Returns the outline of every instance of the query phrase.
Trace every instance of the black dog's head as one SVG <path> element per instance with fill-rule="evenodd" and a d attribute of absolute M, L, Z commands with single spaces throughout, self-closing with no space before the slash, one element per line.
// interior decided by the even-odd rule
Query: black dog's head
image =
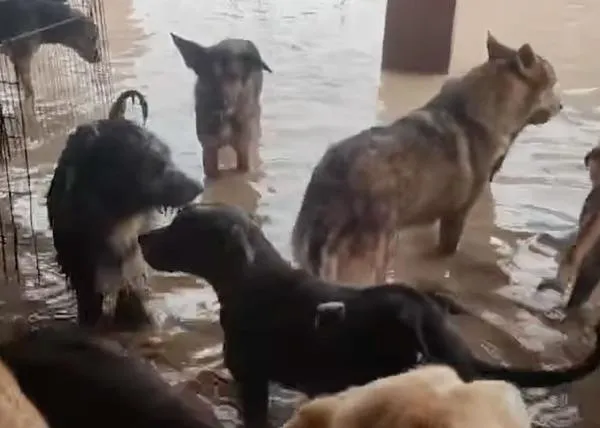
<path fill-rule="evenodd" d="M 131 121 L 120 119 L 118 120 L 101 120 L 94 123 L 80 126 L 69 136 L 55 174 L 62 178 L 62 199 L 70 201 L 75 212 L 85 219 L 86 213 L 89 217 L 111 221 L 120 221 L 132 215 L 152 209 L 164 207 L 179 207 L 192 201 L 202 190 L 202 186 L 178 169 L 173 162 L 169 148 L 160 138 Z"/>
<path fill-rule="evenodd" d="M 101 61 L 101 44 L 98 26 L 94 23 L 93 9 L 91 6 L 87 14 L 71 8 L 70 12 L 70 21 L 58 26 L 54 29 L 56 41 L 65 45 L 73 49 L 81 58 L 90 63 L 97 63 Z M 66 3 L 65 7 L 70 8 Z"/>
<path fill-rule="evenodd" d="M 150 266 L 159 271 L 182 272 L 195 275 L 207 279 L 214 287 L 219 287 L 218 281 L 243 276 L 246 269 L 257 262 L 257 257 L 270 252 L 276 253 L 252 219 L 239 208 L 223 205 L 208 205 L 196 204 L 183 208 L 170 225 L 150 232 L 138 238 L 145 259 Z"/>
<path fill-rule="evenodd" d="M 198 78 L 210 86 L 214 86 L 221 103 L 220 109 L 226 115 L 233 114 L 240 98 L 247 92 L 247 86 L 253 73 L 264 71 L 273 72 L 263 60 L 256 46 L 250 41 L 242 39 L 226 39 L 211 47 L 205 47 L 171 33 L 171 37 L 182 56 L 187 67 L 193 70 Z"/>

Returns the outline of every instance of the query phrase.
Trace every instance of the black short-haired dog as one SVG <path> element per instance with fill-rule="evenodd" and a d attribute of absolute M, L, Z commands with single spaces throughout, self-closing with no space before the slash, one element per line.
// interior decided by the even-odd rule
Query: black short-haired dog
<path fill-rule="evenodd" d="M 179 207 L 192 201 L 202 190 L 202 186 L 178 169 L 172 159 L 169 147 L 156 135 L 131 121 L 116 117 L 81 125 L 69 136 L 54 173 L 47 196 L 47 209 L 59 266 L 76 293 L 79 323 L 88 326 L 96 325 L 104 313 L 109 316 L 104 320 L 111 321 L 120 328 L 136 328 L 151 321 L 141 301 L 146 285 L 146 267 L 137 240 L 140 231 L 148 226 L 149 216 L 157 209 L 164 207 Z M 112 112 L 123 112 L 124 108 L 113 106 Z M 124 102 L 127 97 L 119 97 L 118 102 Z"/>
<path fill-rule="evenodd" d="M 406 371 L 421 361 L 447 364 L 455 368 L 463 379 L 489 378 L 504 379 L 523 387 L 540 387 L 557 385 L 575 380 L 593 371 L 600 363 L 600 339 L 596 343 L 595 351 L 583 362 L 567 369 L 555 370 L 535 370 L 500 367 L 477 359 L 462 339 L 448 327 L 445 314 L 431 294 L 421 292 L 402 284 L 382 285 L 365 288 L 355 288 L 326 282 L 292 266 L 281 257 L 256 224 L 239 210 L 231 207 L 192 205 L 183 209 L 170 225 L 141 235 L 139 239 L 145 259 L 155 269 L 165 271 L 179 271 L 203 277 L 215 288 L 221 307 L 220 320 L 224 333 L 224 361 L 239 386 L 246 427 L 263 428 L 267 421 L 268 382 L 273 381 L 295 388 L 311 396 L 340 391 L 352 385 L 362 385 L 375 379 Z"/>
<path fill-rule="evenodd" d="M 70 6 L 66 0 L 5 0 L 0 2 L 0 53 L 6 54 L 14 65 L 18 78 L 23 86 L 26 106 L 33 114 L 34 100 L 34 93 L 31 72 L 31 64 L 33 56 L 43 44 L 59 44 L 74 50 L 80 57 L 89 63 L 98 63 L 101 59 L 99 30 L 93 19 L 93 10 L 91 6 L 87 14 Z"/>
<path fill-rule="evenodd" d="M 263 60 L 256 45 L 252 41 L 241 39 L 225 39 L 212 46 L 206 47 L 171 33 L 172 38 L 183 58 L 185 63 L 196 75 L 196 80 L 194 92 L 197 137 L 203 148 L 203 165 L 205 175 L 212 179 L 219 175 L 218 153 L 220 148 L 229 145 L 235 150 L 237 158 L 237 171 L 246 172 L 250 169 L 250 144 L 258 139 L 261 133 L 260 126 L 261 111 L 260 100 L 263 83 L 263 70 L 273 72 Z"/>
<path fill-rule="evenodd" d="M 221 426 L 209 404 L 200 400 L 189 391 L 179 391 L 164 381 L 153 367 L 142 359 L 128 355 L 116 344 L 96 339 L 75 326 L 58 328 L 44 328 L 0 345 L 0 359 L 9 367 L 16 378 L 22 391 L 44 416 L 51 428 L 99 428 L 118 427 L 161 428 L 216 428 Z"/>

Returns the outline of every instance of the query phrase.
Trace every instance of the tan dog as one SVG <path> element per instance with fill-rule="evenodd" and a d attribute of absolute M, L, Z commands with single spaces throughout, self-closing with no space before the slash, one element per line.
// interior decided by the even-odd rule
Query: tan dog
<path fill-rule="evenodd" d="M 20 388 L 16 380 L 8 368 L 0 360 L 0 427 L 5 428 L 50 428 L 41 414 L 23 393 Z"/>
<path fill-rule="evenodd" d="M 450 367 L 433 365 L 418 368 L 404 374 L 383 378 L 360 387 L 351 388 L 339 394 L 315 399 L 301 407 L 282 428 L 478 428 L 483 427 L 506 428 L 530 428 L 530 421 L 525 405 L 517 388 L 506 382 L 500 381 L 479 381 L 464 383 Z"/>
<path fill-rule="evenodd" d="M 564 293 L 572 286 L 572 291 L 566 306 L 566 310 L 578 308 L 587 301 L 597 286 L 600 279 L 600 143 L 594 148 L 589 151 L 584 158 L 584 163 L 589 172 L 589 177 L 592 187 L 583 204 L 578 221 L 578 228 L 574 241 L 567 249 L 561 258 L 557 272 L 556 278 L 543 280 L 537 289 L 550 288 Z"/>
<path fill-rule="evenodd" d="M 450 255 L 456 251 L 468 214 L 485 185 L 498 170 L 515 139 L 526 125 L 544 123 L 559 112 L 562 106 L 554 90 L 557 79 L 553 68 L 547 60 L 535 53 L 529 44 L 524 44 L 517 50 L 507 47 L 488 34 L 487 43 L 488 60 L 461 77 L 448 80 L 429 102 L 389 125 L 372 127 L 331 146 L 316 166 L 306 190 L 292 235 L 294 258 L 304 268 L 326 280 L 352 282 L 357 278 L 348 278 L 347 269 L 356 261 L 363 263 L 367 260 L 372 269 L 368 278 L 360 278 L 364 283 L 382 283 L 393 255 L 396 231 L 407 227 L 430 224 L 439 220 L 439 255 Z"/>

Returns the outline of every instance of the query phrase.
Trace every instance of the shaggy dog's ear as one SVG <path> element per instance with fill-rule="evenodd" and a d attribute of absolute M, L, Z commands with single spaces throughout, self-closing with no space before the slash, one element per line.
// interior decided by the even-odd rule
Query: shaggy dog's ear
<path fill-rule="evenodd" d="M 497 60 L 503 60 L 512 59 L 517 53 L 514 49 L 507 46 L 501 43 L 488 31 L 487 36 L 486 44 L 487 46 L 488 58 L 490 61 Z"/>
<path fill-rule="evenodd" d="M 317 398 L 301 406 L 294 414 L 291 419 L 286 422 L 281 428 L 329 428 L 331 425 L 333 415 L 335 412 L 340 400 L 335 396 L 328 396 L 330 397 Z"/>
<path fill-rule="evenodd" d="M 239 225 L 234 225 L 231 229 L 231 234 L 232 244 L 241 250 L 244 258 L 244 265 L 247 266 L 253 263 L 255 258 L 255 251 L 253 247 L 250 242 L 247 231 L 243 227 Z"/>

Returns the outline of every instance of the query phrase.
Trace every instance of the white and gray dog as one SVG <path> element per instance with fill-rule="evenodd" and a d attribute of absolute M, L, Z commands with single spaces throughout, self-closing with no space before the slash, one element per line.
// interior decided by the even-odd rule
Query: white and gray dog
<path fill-rule="evenodd" d="M 124 329 L 135 329 L 152 322 L 141 298 L 146 290 L 146 266 L 137 242 L 138 235 L 149 226 L 149 217 L 158 209 L 165 207 L 179 207 L 192 201 L 202 190 L 202 186 L 179 170 L 173 162 L 169 148 L 159 137 L 137 124 L 121 117 L 124 109 L 121 105 L 131 95 L 143 100 L 143 96 L 135 91 L 126 91 L 116 101 L 109 118 L 81 125 L 69 136 L 54 173 L 47 197 L 47 209 L 59 266 L 67 278 L 70 286 L 76 293 L 79 323 L 86 326 L 96 326 L 101 319 Z"/>
<path fill-rule="evenodd" d="M 263 83 L 263 70 L 273 72 L 263 60 L 256 45 L 252 41 L 241 39 L 225 39 L 212 46 L 205 47 L 171 33 L 172 39 L 182 56 L 187 67 L 196 73 L 196 81 L 194 93 L 197 137 L 203 148 L 203 166 L 206 177 L 214 178 L 219 175 L 218 151 L 221 147 L 231 146 L 237 154 L 237 171 L 246 172 L 250 169 L 249 151 L 250 144 L 260 138 L 261 131 L 260 126 L 261 112 L 260 99 Z"/>

